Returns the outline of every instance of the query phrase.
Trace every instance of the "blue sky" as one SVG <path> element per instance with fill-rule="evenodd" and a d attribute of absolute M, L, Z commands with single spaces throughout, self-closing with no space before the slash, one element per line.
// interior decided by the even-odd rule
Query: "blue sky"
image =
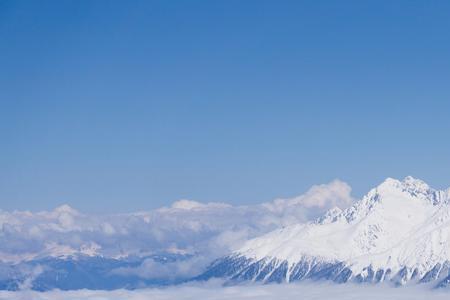
<path fill-rule="evenodd" d="M 313 184 L 325 183 L 337 178 L 348 182 L 358 197 L 387 177 L 415 176 L 438 188 L 450 187 L 450 88 L 448 82 L 450 75 L 450 2 L 444 1 L 269 1 L 0 1 L 0 208 L 41 210 L 67 203 L 83 211 L 102 212 L 132 211 L 160 207 L 182 198 L 204 201 L 221 201 L 237 204 L 248 204 L 301 194 Z"/>

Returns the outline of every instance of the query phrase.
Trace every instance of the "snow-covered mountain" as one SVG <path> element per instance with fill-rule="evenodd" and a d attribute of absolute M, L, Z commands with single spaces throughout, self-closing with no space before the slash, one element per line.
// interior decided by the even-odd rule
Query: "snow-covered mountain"
<path fill-rule="evenodd" d="M 242 248 L 229 255 L 214 262 L 198 279 L 208 279 L 214 277 L 224 277 L 234 281 L 246 280 L 268 282 L 275 282 L 324 279 L 340 282 L 356 281 L 361 282 L 374 282 L 391 281 L 397 284 L 404 284 L 408 282 L 432 282 L 437 286 L 449 286 L 450 278 L 450 189 L 444 191 L 434 190 L 421 180 L 408 177 L 401 181 L 389 178 L 348 209 L 333 209 L 314 222 L 289 226 L 248 241 Z"/>

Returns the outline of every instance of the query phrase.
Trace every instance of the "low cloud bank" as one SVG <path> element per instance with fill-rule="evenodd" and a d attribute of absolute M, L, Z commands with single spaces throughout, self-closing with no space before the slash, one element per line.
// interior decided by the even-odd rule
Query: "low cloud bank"
<path fill-rule="evenodd" d="M 223 203 L 202 203 L 190 200 L 179 200 L 169 207 L 165 207 L 151 211 L 126 214 L 102 215 L 92 215 L 84 214 L 66 205 L 59 207 L 52 211 L 37 212 L 19 211 L 12 212 L 0 211 L 0 261 L 9 263 L 49 256 L 69 256 L 75 254 L 82 254 L 91 256 L 100 255 L 105 257 L 116 258 L 128 256 L 138 256 L 143 257 L 150 254 L 169 253 L 193 256 L 193 258 L 176 263 L 161 265 L 157 261 L 147 260 L 141 266 L 134 268 L 124 268 L 116 270 L 117 274 L 134 275 L 146 278 L 154 278 L 155 276 L 194 275 L 213 259 L 225 254 L 241 246 L 246 240 L 283 226 L 312 220 L 334 207 L 346 208 L 353 203 L 350 186 L 344 182 L 336 180 L 326 184 L 314 186 L 304 194 L 290 199 L 277 199 L 271 202 L 246 206 L 234 206 Z"/>
<path fill-rule="evenodd" d="M 216 283 L 208 283 L 203 285 L 170 287 L 163 289 L 146 289 L 130 291 L 123 290 L 109 291 L 95 291 L 85 290 L 64 292 L 60 291 L 54 291 L 41 293 L 28 291 L 18 292 L 0 292 L 0 299 L 19 300 L 29 299 L 42 300 L 76 300 L 80 299 L 93 300 L 142 300 L 146 299 L 159 300 L 193 300 L 204 299 L 227 300 L 271 300 L 275 299 L 280 300 L 301 299 L 316 300 L 349 300 L 354 299 L 377 300 L 381 299 L 390 300 L 415 300 L 430 299 L 441 300 L 448 299 L 450 292 L 445 290 L 429 290 L 425 287 L 404 287 L 396 288 L 388 286 L 357 285 L 349 284 L 341 285 L 322 283 L 283 284 L 277 285 L 251 285 L 227 287 L 223 287 Z"/>

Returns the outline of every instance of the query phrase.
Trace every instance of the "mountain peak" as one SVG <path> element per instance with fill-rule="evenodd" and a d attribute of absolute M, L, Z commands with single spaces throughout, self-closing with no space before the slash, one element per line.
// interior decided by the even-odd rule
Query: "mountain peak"
<path fill-rule="evenodd" d="M 392 178 L 388 178 L 382 183 L 377 187 L 375 188 L 376 194 L 381 195 L 397 191 L 406 192 L 415 197 L 420 196 L 427 196 L 433 193 L 434 191 L 428 184 L 421 180 L 415 178 L 411 176 L 406 176 L 402 181 Z"/>
<path fill-rule="evenodd" d="M 426 190 L 430 190 L 430 188 L 428 184 L 423 181 L 419 179 L 417 179 L 411 176 L 408 176 L 404 178 L 405 179 L 401 182 L 405 185 L 412 188 Z"/>
<path fill-rule="evenodd" d="M 415 178 L 411 176 L 406 176 L 403 180 L 399 180 L 394 178 L 389 177 L 384 180 L 380 185 L 384 185 L 399 186 L 399 185 L 410 186 L 422 187 L 429 188 L 428 184 L 426 184 L 423 180 Z"/>

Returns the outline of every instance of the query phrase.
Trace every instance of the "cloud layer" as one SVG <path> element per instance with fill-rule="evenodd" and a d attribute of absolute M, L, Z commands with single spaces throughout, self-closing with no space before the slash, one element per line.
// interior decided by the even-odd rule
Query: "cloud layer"
<path fill-rule="evenodd" d="M 174 203 L 169 207 L 164 207 L 153 211 L 111 215 L 90 215 L 84 214 L 66 205 L 59 207 L 52 211 L 35 213 L 20 211 L 10 212 L 0 211 L 0 261 L 13 262 L 48 256 L 67 256 L 75 254 L 95 255 L 116 258 L 132 255 L 140 257 L 156 253 L 171 253 L 192 255 L 192 259 L 162 266 L 152 260 L 147 260 L 138 268 L 116 270 L 122 274 L 131 274 L 149 278 L 164 274 L 192 274 L 199 271 L 213 259 L 241 246 L 244 241 L 277 228 L 295 223 L 313 220 L 331 208 L 336 207 L 344 208 L 352 204 L 351 189 L 345 182 L 336 180 L 326 184 L 314 186 L 304 194 L 290 199 L 277 199 L 271 202 L 248 206 L 234 206 L 223 203 L 202 203 L 190 200 L 181 200 Z"/>
<path fill-rule="evenodd" d="M 392 300 L 415 300 L 430 299 L 441 300 L 448 299 L 450 293 L 445 290 L 430 290 L 423 286 L 394 288 L 389 286 L 355 285 L 351 284 L 341 285 L 322 283 L 283 284 L 273 285 L 251 285 L 227 287 L 222 287 L 218 284 L 210 283 L 204 285 L 184 286 L 179 286 L 161 289 L 144 289 L 132 291 L 119 290 L 113 291 L 94 291 L 84 290 L 64 292 L 60 291 L 54 291 L 42 293 L 29 291 L 17 292 L 0 292 L 0 299 L 17 300 L 31 299 L 40 300 L 77 300 L 81 299 L 92 300 L 142 300 L 146 299 L 159 300 L 167 300 L 171 299 L 182 300 L 212 299 L 219 300 L 271 300 L 275 299 L 280 300 L 300 299 L 317 300 L 349 300 L 354 299 L 377 300 L 381 299 Z"/>

